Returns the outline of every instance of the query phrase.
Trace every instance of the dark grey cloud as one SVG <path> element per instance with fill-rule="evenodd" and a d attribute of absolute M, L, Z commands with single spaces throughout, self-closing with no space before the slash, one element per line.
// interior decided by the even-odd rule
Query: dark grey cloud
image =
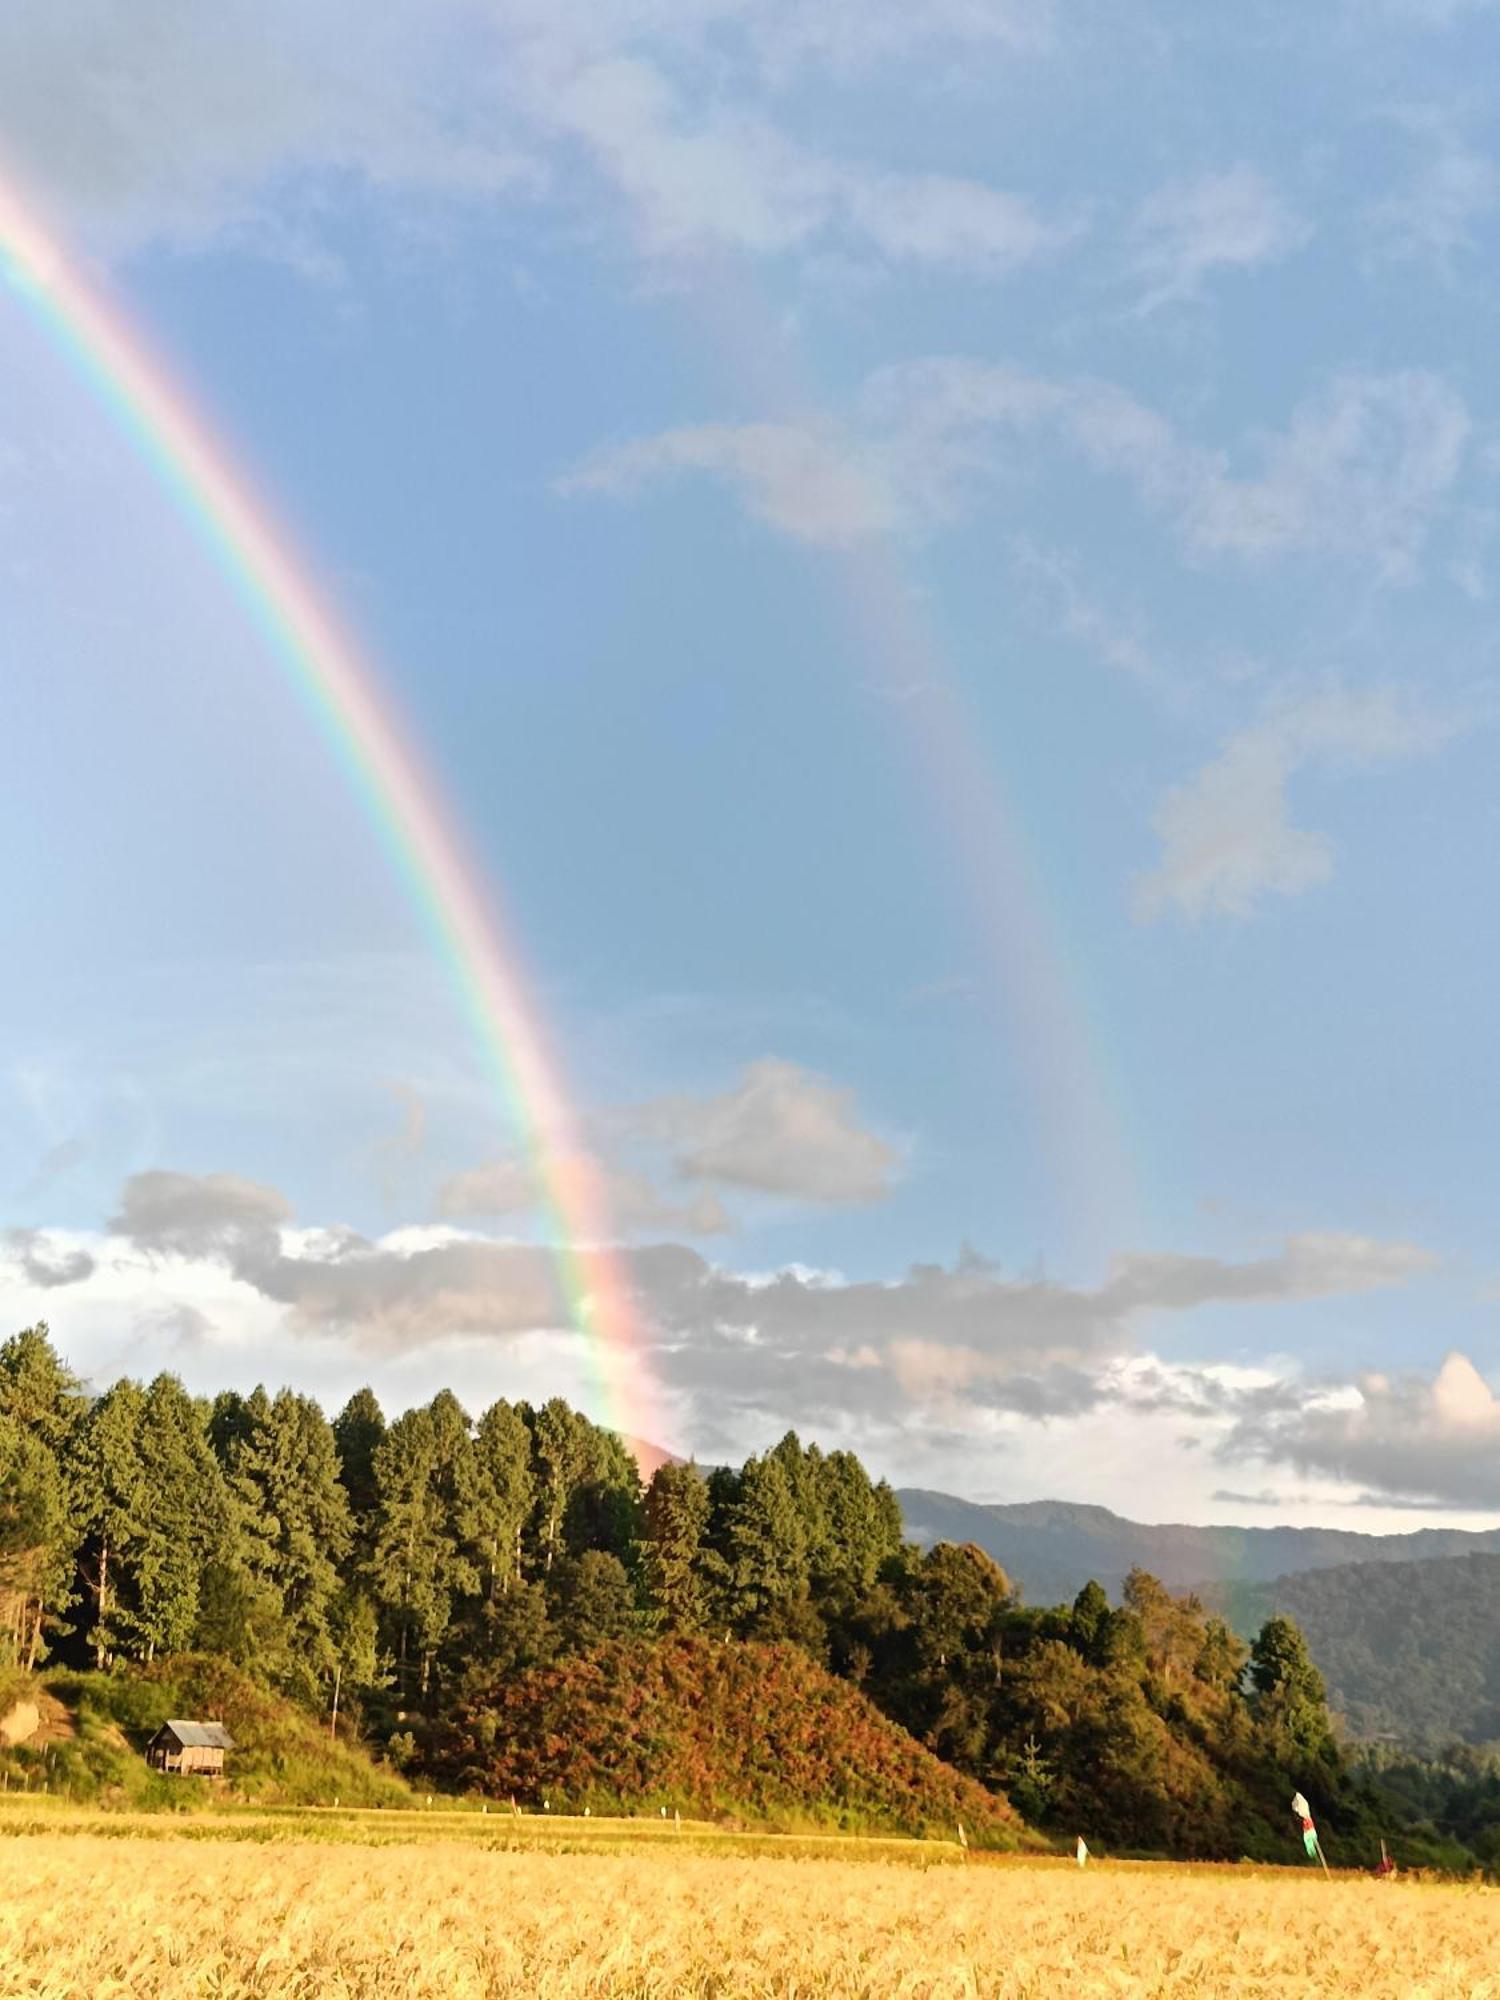
<path fill-rule="evenodd" d="M 267 1297 L 290 1308 L 294 1323 L 307 1330 L 348 1334 L 362 1345 L 387 1350 L 407 1350 L 455 1336 L 506 1338 L 541 1329 L 570 1327 L 573 1320 L 561 1290 L 553 1253 L 537 1246 L 461 1240 L 404 1250 L 378 1246 L 352 1235 L 335 1239 L 328 1251 L 283 1255 L 238 1268 L 237 1273 Z"/>
<path fill-rule="evenodd" d="M 96 1268 L 95 1258 L 82 1248 L 65 1249 L 57 1247 L 45 1231 L 30 1229 L 13 1229 L 5 1233 L 3 1241 L 10 1258 L 28 1282 L 43 1289 L 58 1288 L 78 1283 L 88 1278 Z"/>
<path fill-rule="evenodd" d="M 132 1175 L 123 1186 L 119 1211 L 108 1223 L 109 1231 L 147 1253 L 225 1259 L 238 1273 L 242 1264 L 249 1268 L 278 1254 L 281 1228 L 291 1220 L 291 1206 L 279 1190 L 229 1173 L 194 1175 L 168 1170 L 152 1170 Z"/>
<path fill-rule="evenodd" d="M 1040 1418 L 1078 1416 L 1108 1405 L 1209 1419 L 1271 1422 L 1298 1411 L 1306 1397 L 1292 1384 L 1237 1385 L 1211 1370 L 1139 1364 L 1123 1375 L 1117 1365 L 1135 1349 L 1139 1316 L 1220 1303 L 1270 1303 L 1367 1290 L 1400 1282 L 1432 1261 L 1415 1247 L 1325 1232 L 1294 1237 L 1274 1255 L 1242 1263 L 1203 1257 L 1136 1255 L 1121 1258 L 1104 1284 L 1094 1290 L 1013 1277 L 970 1251 L 952 1267 L 917 1265 L 898 1280 L 849 1282 L 793 1269 L 762 1279 L 728 1271 L 679 1246 L 661 1245 L 636 1253 L 632 1263 L 645 1314 L 661 1335 L 660 1370 L 670 1384 L 700 1398 L 725 1398 L 747 1409 L 775 1407 L 794 1381 L 798 1408 L 895 1420 L 917 1406 L 1003 1411 Z"/>
<path fill-rule="evenodd" d="M 1116 1313 L 1140 1310 L 1180 1310 L 1210 1303 L 1304 1299 L 1381 1289 L 1436 1265 L 1434 1254 L 1410 1243 L 1391 1243 L 1344 1232 L 1307 1232 L 1291 1237 L 1272 1255 L 1236 1264 L 1209 1257 L 1156 1253 L 1130 1253 L 1120 1258 L 1100 1295 Z"/>
<path fill-rule="evenodd" d="M 1296 1407 L 1257 1407 L 1243 1412 L 1218 1447 L 1220 1457 L 1287 1464 L 1305 1475 L 1320 1475 L 1360 1485 L 1373 1505 L 1403 1501 L 1485 1509 L 1500 1507 L 1500 1400 L 1466 1356 L 1450 1352 L 1433 1379 L 1369 1374 L 1342 1388 L 1305 1390 Z"/>
<path fill-rule="evenodd" d="M 352 1230 L 332 1229 L 303 1235 L 289 1252 L 286 1236 L 292 1208 L 279 1190 L 230 1174 L 191 1175 L 159 1169 L 129 1178 L 110 1231 L 148 1254 L 217 1260 L 264 1297 L 289 1308 L 293 1323 L 303 1329 L 345 1334 L 373 1348 L 410 1349 L 453 1335 L 506 1336 L 569 1324 L 552 1254 L 536 1246 L 464 1239 L 397 1248 L 372 1242 Z"/>

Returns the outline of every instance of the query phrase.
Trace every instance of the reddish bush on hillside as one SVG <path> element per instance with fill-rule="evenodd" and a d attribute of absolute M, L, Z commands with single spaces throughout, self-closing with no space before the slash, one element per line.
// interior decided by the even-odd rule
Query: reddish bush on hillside
<path fill-rule="evenodd" d="M 1015 1847 L 1025 1837 L 1022 1822 L 1007 1801 L 939 1761 L 849 1685 L 834 1678 L 795 1646 L 723 1643 L 683 1636 L 657 1644 L 627 1639 L 496 1683 L 437 1730 L 429 1748 L 430 1769 L 441 1782 L 469 1792 L 564 1810 L 675 1807 L 697 1815 L 776 1821 L 804 1818 L 875 1830 L 952 1833 L 956 1821 L 986 1846 Z"/>

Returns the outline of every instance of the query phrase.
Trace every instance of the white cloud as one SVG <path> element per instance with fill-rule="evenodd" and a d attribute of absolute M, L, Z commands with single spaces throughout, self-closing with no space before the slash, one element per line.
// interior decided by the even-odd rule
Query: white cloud
<path fill-rule="evenodd" d="M 643 1105 L 624 1115 L 625 1130 L 668 1146 L 676 1172 L 686 1179 L 830 1204 L 869 1202 L 888 1194 L 898 1159 L 896 1149 L 860 1122 L 853 1093 L 794 1063 L 768 1057 L 749 1066 L 736 1088 L 715 1097 L 673 1096 Z"/>
<path fill-rule="evenodd" d="M 1129 266 L 1132 277 L 1144 289 L 1139 310 L 1148 313 L 1165 304 L 1199 298 L 1206 276 L 1219 269 L 1248 270 L 1283 259 L 1310 241 L 1312 227 L 1292 211 L 1269 181 L 1255 169 L 1243 162 L 1221 173 L 1173 183 L 1156 191 L 1141 204 L 1132 224 Z"/>
<path fill-rule="evenodd" d="M 1135 904 L 1138 915 L 1151 919 L 1170 909 L 1189 917 L 1209 915 L 1249 916 L 1267 896 L 1296 896 L 1332 878 L 1334 847 L 1325 835 L 1293 824 L 1287 790 L 1292 779 L 1311 765 L 1336 771 L 1367 771 L 1431 752 L 1453 737 L 1467 719 L 1454 712 L 1436 712 L 1389 687 L 1355 691 L 1333 687 L 1280 696 L 1258 721 L 1232 738 L 1214 759 L 1165 795 L 1152 818 L 1161 846 L 1160 862 L 1136 880 Z"/>

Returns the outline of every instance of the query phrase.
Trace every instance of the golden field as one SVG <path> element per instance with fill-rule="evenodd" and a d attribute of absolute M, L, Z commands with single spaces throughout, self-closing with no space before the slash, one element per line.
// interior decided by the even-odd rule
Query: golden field
<path fill-rule="evenodd" d="M 194 1837 L 159 1825 L 151 1839 L 88 1830 L 19 1833 L 0 1844 L 0 1995 L 46 2000 L 213 1996 L 213 2000 L 479 2000 L 479 1996 L 593 1997 L 903 1996 L 1067 2000 L 1074 1996 L 1361 1996 L 1366 2000 L 1500 1997 L 1500 1895 L 1482 1889 L 1256 1870 L 1023 1862 L 913 1867 L 851 1842 L 851 1860 L 682 1850 L 660 1840 L 581 1852 L 511 1850 L 441 1833 L 397 1844 Z"/>

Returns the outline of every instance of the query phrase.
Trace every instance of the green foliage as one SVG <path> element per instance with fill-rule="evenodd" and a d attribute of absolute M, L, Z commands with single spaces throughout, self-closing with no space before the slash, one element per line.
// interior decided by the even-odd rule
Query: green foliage
<path fill-rule="evenodd" d="M 48 1633 L 60 1632 L 69 1606 L 77 1531 L 75 1487 L 68 1475 L 74 1444 L 86 1407 L 79 1382 L 57 1357 L 45 1324 L 21 1331 L 0 1346 L 0 1664 L 30 1669 L 46 1654 Z"/>
<path fill-rule="evenodd" d="M 1252 1705 L 1258 1719 L 1270 1735 L 1281 1761 L 1289 1767 L 1303 1761 L 1336 1765 L 1338 1754 L 1331 1735 L 1323 1680 L 1311 1660 L 1302 1633 L 1290 1619 L 1278 1615 L 1265 1622 L 1250 1651 L 1249 1674 L 1254 1693 Z"/>
<path fill-rule="evenodd" d="M 372 1518 L 379 1498 L 374 1457 L 386 1433 L 386 1423 L 378 1400 L 369 1386 L 356 1391 L 333 1422 L 332 1429 L 339 1473 L 353 1521 L 361 1528 Z"/>
<path fill-rule="evenodd" d="M 722 1561 L 708 1543 L 712 1504 L 709 1487 L 696 1465 L 666 1461 L 655 1470 L 643 1501 L 643 1556 L 646 1586 L 661 1623 L 669 1630 L 695 1632 L 705 1628 L 721 1592 Z"/>
<path fill-rule="evenodd" d="M 106 1673 L 50 1673 L 42 1685 L 67 1706 L 75 1734 L 50 1746 L 45 1761 L 50 1789 L 80 1799 L 188 1809 L 225 1797 L 289 1804 L 402 1805 L 413 1803 L 410 1791 L 392 1772 L 377 1765 L 356 1744 L 330 1741 L 327 1726 L 219 1658 L 185 1653 L 167 1661 Z M 149 1771 L 141 1752 L 163 1720 L 182 1715 L 224 1720 L 238 1747 L 228 1758 L 224 1781 L 162 1777 Z M 12 1753 L 11 1764 L 19 1771 L 38 1766 L 41 1753 Z"/>
<path fill-rule="evenodd" d="M 1351 1736 L 1395 1741 L 1411 1748 L 1439 1751 L 1455 1739 L 1477 1744 L 1500 1739 L 1500 1554 L 1466 1553 L 1412 1562 L 1360 1562 L 1282 1578 L 1268 1584 L 1221 1586 L 1211 1597 L 1241 1631 L 1252 1632 L 1272 1614 L 1283 1614 L 1297 1622 L 1327 1684 L 1331 1707 Z"/>
<path fill-rule="evenodd" d="M 562 1648 L 579 1653 L 605 1640 L 621 1637 L 637 1623 L 636 1590 L 630 1576 L 620 1559 L 607 1550 L 588 1549 L 578 1556 L 564 1557 L 553 1576 L 557 1632 Z"/>

